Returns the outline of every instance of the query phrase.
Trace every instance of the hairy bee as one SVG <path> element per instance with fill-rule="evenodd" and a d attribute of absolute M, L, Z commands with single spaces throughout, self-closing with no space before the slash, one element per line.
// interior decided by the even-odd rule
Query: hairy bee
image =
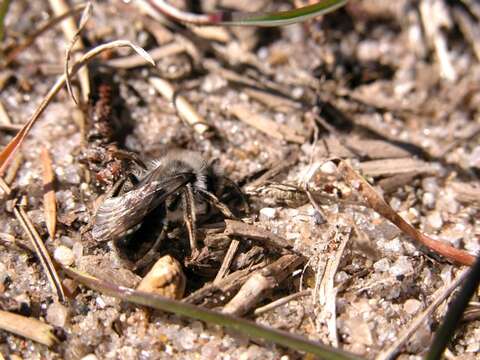
<path fill-rule="evenodd" d="M 129 235 L 138 231 L 140 227 L 157 226 L 175 221 L 175 215 L 181 210 L 188 233 L 192 256 L 197 250 L 197 246 L 195 233 L 197 206 L 204 204 L 209 204 L 221 212 L 225 217 L 233 218 L 234 216 L 227 206 L 220 201 L 215 194 L 221 177 L 213 168 L 198 152 L 176 149 L 168 152 L 163 157 L 148 164 L 146 169 L 132 174 L 132 187 L 126 191 L 118 190 L 124 187 L 123 183 L 117 184 L 111 195 L 107 197 L 97 210 L 94 220 L 92 232 L 93 238 L 100 242 L 105 241 L 120 241 Z M 159 240 L 156 240 L 154 247 L 158 244 Z"/>

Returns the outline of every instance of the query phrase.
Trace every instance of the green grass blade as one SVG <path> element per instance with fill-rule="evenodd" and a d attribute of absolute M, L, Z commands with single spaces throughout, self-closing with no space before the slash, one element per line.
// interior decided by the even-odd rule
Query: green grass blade
<path fill-rule="evenodd" d="M 261 26 L 268 27 L 282 26 L 302 22 L 314 17 L 331 12 L 346 4 L 348 0 L 323 0 L 314 4 L 288 11 L 268 13 L 231 13 L 231 20 L 221 21 L 221 25 Z"/>
<path fill-rule="evenodd" d="M 286 332 L 268 328 L 247 320 L 220 313 L 178 301 L 165 298 L 160 296 L 142 292 L 127 288 L 118 286 L 112 283 L 98 279 L 74 269 L 68 268 L 64 268 L 67 274 L 81 283 L 93 289 L 129 302 L 154 308 L 210 323 L 220 325 L 237 331 L 253 339 L 257 339 L 261 338 L 298 351 L 314 354 L 322 359 L 331 360 L 360 360 L 361 358 L 343 351 L 329 347 L 320 343 L 311 341 L 299 336 Z"/>

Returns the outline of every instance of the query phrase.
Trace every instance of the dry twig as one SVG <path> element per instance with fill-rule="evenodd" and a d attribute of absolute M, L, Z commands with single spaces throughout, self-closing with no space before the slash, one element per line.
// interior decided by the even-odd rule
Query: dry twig
<path fill-rule="evenodd" d="M 223 309 L 222 312 L 232 315 L 241 316 L 249 311 L 258 303 L 263 300 L 268 290 L 274 289 L 294 271 L 299 265 L 303 263 L 304 259 L 297 255 L 292 254 L 285 255 L 273 263 L 267 266 L 261 270 L 256 272 L 248 279 L 235 296 Z"/>
<path fill-rule="evenodd" d="M 33 318 L 23 316 L 9 312 L 0 310 L 0 328 L 4 330 L 48 346 L 54 345 L 58 340 L 53 333 L 53 327 L 43 322 Z"/>
<path fill-rule="evenodd" d="M 338 170 L 345 180 L 364 197 L 371 208 L 383 216 L 412 238 L 437 253 L 449 259 L 457 262 L 461 264 L 470 266 L 474 263 L 475 257 L 465 251 L 457 249 L 440 241 L 435 240 L 420 232 L 407 222 L 385 202 L 385 201 L 363 177 L 358 174 L 344 161 L 340 160 Z"/>
<path fill-rule="evenodd" d="M 287 243 L 286 239 L 279 236 L 261 228 L 238 221 L 234 220 L 226 219 L 225 222 L 226 226 L 224 234 L 228 236 L 239 236 L 258 241 L 268 249 L 269 248 L 273 249 L 278 252 L 282 254 L 287 254 L 292 252 L 286 249 Z"/>
<path fill-rule="evenodd" d="M 240 243 L 238 240 L 232 240 L 230 244 L 228 249 L 221 266 L 213 282 L 215 285 L 219 283 L 225 276 L 227 274 L 232 261 L 235 255 L 237 250 Z"/>

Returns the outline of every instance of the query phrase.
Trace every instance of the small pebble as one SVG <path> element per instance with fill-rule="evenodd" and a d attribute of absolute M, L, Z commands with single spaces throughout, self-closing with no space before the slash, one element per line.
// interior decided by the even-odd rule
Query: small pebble
<path fill-rule="evenodd" d="M 430 226 L 434 229 L 438 230 L 442 228 L 443 224 L 443 221 L 441 216 L 439 212 L 434 212 L 430 214 L 429 214 L 427 218 L 427 221 Z"/>
<path fill-rule="evenodd" d="M 54 257 L 57 262 L 65 266 L 70 266 L 74 263 L 75 257 L 73 251 L 69 248 L 65 246 L 61 245 L 55 249 L 54 253 Z"/>
<path fill-rule="evenodd" d="M 97 355 L 91 354 L 89 354 L 81 358 L 81 360 L 97 360 L 99 359 L 95 356 Z"/>
<path fill-rule="evenodd" d="M 422 303 L 419 300 L 415 299 L 409 299 L 403 304 L 404 311 L 411 315 L 413 315 L 417 313 L 421 308 L 422 307 Z"/>
<path fill-rule="evenodd" d="M 59 303 L 53 303 L 48 307 L 47 312 L 46 318 L 47 322 L 54 326 L 63 327 L 65 326 L 67 320 L 68 314 L 68 309 L 63 305 Z"/>
<path fill-rule="evenodd" d="M 266 207 L 261 209 L 260 208 L 259 214 L 260 220 L 270 220 L 274 219 L 277 215 L 277 209 L 268 207 Z"/>
<path fill-rule="evenodd" d="M 435 197 L 433 193 L 427 192 L 423 194 L 422 201 L 423 205 L 427 207 L 429 209 L 433 209 L 435 206 Z"/>
<path fill-rule="evenodd" d="M 412 263 L 410 262 L 406 256 L 400 256 L 395 262 L 388 270 L 393 276 L 407 275 L 413 273 L 414 271 Z"/>
<path fill-rule="evenodd" d="M 376 272 L 387 272 L 390 267 L 390 263 L 388 259 L 384 258 L 380 260 L 376 262 L 375 262 L 373 266 Z"/>
<path fill-rule="evenodd" d="M 329 174 L 333 174 L 336 172 L 337 168 L 335 164 L 331 161 L 328 161 L 321 165 L 320 170 L 322 173 Z"/>

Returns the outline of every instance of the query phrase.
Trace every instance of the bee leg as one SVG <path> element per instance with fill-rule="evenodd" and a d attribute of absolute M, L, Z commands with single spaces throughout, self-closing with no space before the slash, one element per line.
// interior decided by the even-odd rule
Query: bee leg
<path fill-rule="evenodd" d="M 220 211 L 225 217 L 234 219 L 236 218 L 235 216 L 226 205 L 221 202 L 215 195 L 208 191 L 201 189 L 197 189 L 197 192 L 209 203 Z"/>
<path fill-rule="evenodd" d="M 233 180 L 228 177 L 224 176 L 221 176 L 222 179 L 226 182 L 230 184 L 236 192 L 240 195 L 244 208 L 245 212 L 247 216 L 250 215 L 251 210 L 248 202 L 243 191 L 241 189 Z"/>
<path fill-rule="evenodd" d="M 148 267 L 158 256 L 158 251 L 162 243 L 166 237 L 168 233 L 169 229 L 169 224 L 165 221 L 162 228 L 161 232 L 157 237 L 154 243 L 150 249 L 139 259 L 134 263 L 133 271 L 142 270 Z"/>
<path fill-rule="evenodd" d="M 187 183 L 182 194 L 182 201 L 183 213 L 184 221 L 186 225 L 189 237 L 191 250 L 191 253 L 192 259 L 198 251 L 198 248 L 196 238 L 196 215 L 194 197 L 192 188 L 191 184 Z"/>

